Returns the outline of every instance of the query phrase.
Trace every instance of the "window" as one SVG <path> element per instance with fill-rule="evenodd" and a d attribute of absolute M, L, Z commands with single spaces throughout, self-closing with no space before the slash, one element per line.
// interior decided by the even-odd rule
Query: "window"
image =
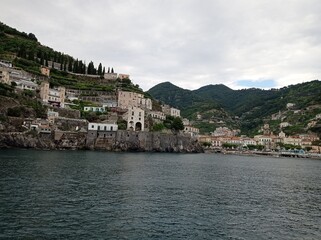
<path fill-rule="evenodd" d="M 113 131 L 113 126 L 112 127 L 111 125 L 110 130 Z"/>
<path fill-rule="evenodd" d="M 94 128 L 94 125 L 92 125 L 92 128 Z"/>

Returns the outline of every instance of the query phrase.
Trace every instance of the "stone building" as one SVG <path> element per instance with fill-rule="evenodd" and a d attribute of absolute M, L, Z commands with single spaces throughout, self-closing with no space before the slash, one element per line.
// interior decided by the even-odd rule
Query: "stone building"
<path fill-rule="evenodd" d="M 87 145 L 90 145 L 97 141 L 102 140 L 105 142 L 114 141 L 118 129 L 118 125 L 114 123 L 90 123 L 92 122 L 88 123 L 87 140 Z"/>
<path fill-rule="evenodd" d="M 127 112 L 123 117 L 127 122 L 127 129 L 133 131 L 144 131 L 144 127 L 145 123 L 144 118 L 145 111 L 143 109 L 135 107 L 129 107 Z"/>
<path fill-rule="evenodd" d="M 65 89 L 64 87 L 52 88 L 49 87 L 49 82 L 45 81 L 46 82 L 42 82 L 40 86 L 40 96 L 42 100 L 44 103 L 48 103 L 54 106 L 58 106 L 59 107 L 64 108 L 65 96 Z"/>
<path fill-rule="evenodd" d="M 144 98 L 144 95 L 139 93 L 124 91 L 118 91 L 118 107 L 125 109 L 130 108 L 128 107 L 133 107 L 152 110 L 152 103 L 151 99 L 147 98 Z"/>
<path fill-rule="evenodd" d="M 162 105 L 162 112 L 163 112 L 167 115 L 169 115 L 175 117 L 180 117 L 180 110 L 172 107 L 168 105 Z"/>
<path fill-rule="evenodd" d="M 11 83 L 10 79 L 9 72 L 6 68 L 2 67 L 0 67 L 0 82 L 6 84 L 10 85 Z"/>

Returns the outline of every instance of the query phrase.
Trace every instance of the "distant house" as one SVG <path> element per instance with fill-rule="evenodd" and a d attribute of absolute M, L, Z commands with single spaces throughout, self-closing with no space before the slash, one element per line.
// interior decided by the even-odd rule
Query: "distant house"
<path fill-rule="evenodd" d="M 15 83 L 17 84 L 16 88 L 23 90 L 29 90 L 33 91 L 37 90 L 39 86 L 35 83 L 29 80 L 16 80 Z"/>
<path fill-rule="evenodd" d="M 6 84 L 10 85 L 11 84 L 9 72 L 6 68 L 0 67 L 0 82 Z"/>
<path fill-rule="evenodd" d="M 191 126 L 184 126 L 184 128 L 183 132 L 190 135 L 192 137 L 198 137 L 199 133 L 199 129 L 195 127 Z"/>
<path fill-rule="evenodd" d="M 40 68 L 41 74 L 42 74 L 49 77 L 50 75 L 50 68 L 46 67 L 42 67 Z"/>
<path fill-rule="evenodd" d="M 89 106 L 85 106 L 84 109 L 85 112 L 90 112 L 88 111 L 95 112 L 99 112 L 104 113 L 106 111 L 104 107 L 97 107 Z"/>
<path fill-rule="evenodd" d="M 168 115 L 176 117 L 180 117 L 180 110 L 176 108 L 174 108 L 168 105 L 162 105 L 162 112 L 163 112 L 167 115 Z"/>
<path fill-rule="evenodd" d="M 126 74 L 118 74 L 118 78 L 122 80 L 125 79 L 129 79 L 130 77 L 130 75 Z"/>

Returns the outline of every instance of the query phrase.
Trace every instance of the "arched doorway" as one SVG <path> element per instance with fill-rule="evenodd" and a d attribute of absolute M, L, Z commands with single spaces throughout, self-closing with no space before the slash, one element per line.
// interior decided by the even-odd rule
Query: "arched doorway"
<path fill-rule="evenodd" d="M 142 130 L 142 126 L 141 122 L 137 122 L 135 125 L 135 131 L 141 131 Z"/>

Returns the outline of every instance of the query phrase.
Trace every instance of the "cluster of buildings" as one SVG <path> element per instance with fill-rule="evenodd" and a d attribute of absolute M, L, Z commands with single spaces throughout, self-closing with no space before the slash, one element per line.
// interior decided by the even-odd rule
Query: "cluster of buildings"
<path fill-rule="evenodd" d="M 245 136 L 236 136 L 234 131 L 227 128 L 219 128 L 210 135 L 199 135 L 199 141 L 205 143 L 209 143 L 210 147 L 214 149 L 222 149 L 224 146 L 224 144 L 228 144 L 237 150 L 238 149 L 245 149 L 249 148 L 249 147 L 253 149 L 258 148 L 262 148 L 267 151 L 281 150 L 283 146 L 288 145 L 293 146 L 299 148 L 310 148 L 312 151 L 319 152 L 320 150 L 318 146 L 313 146 L 313 142 L 320 139 L 314 134 L 301 134 L 293 136 L 286 136 L 282 130 L 278 135 L 271 134 L 267 134 L 257 135 L 252 138 Z"/>
<path fill-rule="evenodd" d="M 9 85 L 16 82 L 16 89 L 35 91 L 39 92 L 42 102 L 49 107 L 48 114 L 48 118 L 46 122 L 34 119 L 33 123 L 29 121 L 28 127 L 41 132 L 50 132 L 50 129 L 54 130 L 58 120 L 64 119 L 54 109 L 58 108 L 63 109 L 69 109 L 69 105 L 74 105 L 73 100 L 81 100 L 87 102 L 91 102 L 92 104 L 83 108 L 83 112 L 92 112 L 110 115 L 103 123 L 89 123 L 87 128 L 93 136 L 107 136 L 107 132 L 117 131 L 119 129 L 116 123 L 121 117 L 127 124 L 127 130 L 134 131 L 149 131 L 151 119 L 153 123 L 161 123 L 166 119 L 166 115 L 177 117 L 181 117 L 179 109 L 166 105 L 162 105 L 160 110 L 153 110 L 152 100 L 146 97 L 141 93 L 120 90 L 114 91 L 109 91 L 87 90 L 58 87 L 51 88 L 48 79 L 50 75 L 50 68 L 41 66 L 40 71 L 43 76 L 42 79 L 37 78 L 22 70 L 12 66 L 10 62 L 0 61 L 0 82 Z M 120 74 L 107 72 L 104 76 L 104 79 L 99 81 L 112 81 L 118 79 L 129 79 L 129 74 Z M 184 128 L 183 132 L 195 137 L 199 135 L 199 129 L 192 127 L 187 119 L 184 119 Z M 42 131 L 43 127 L 47 131 Z M 98 134 L 100 131 L 105 133 Z"/>

